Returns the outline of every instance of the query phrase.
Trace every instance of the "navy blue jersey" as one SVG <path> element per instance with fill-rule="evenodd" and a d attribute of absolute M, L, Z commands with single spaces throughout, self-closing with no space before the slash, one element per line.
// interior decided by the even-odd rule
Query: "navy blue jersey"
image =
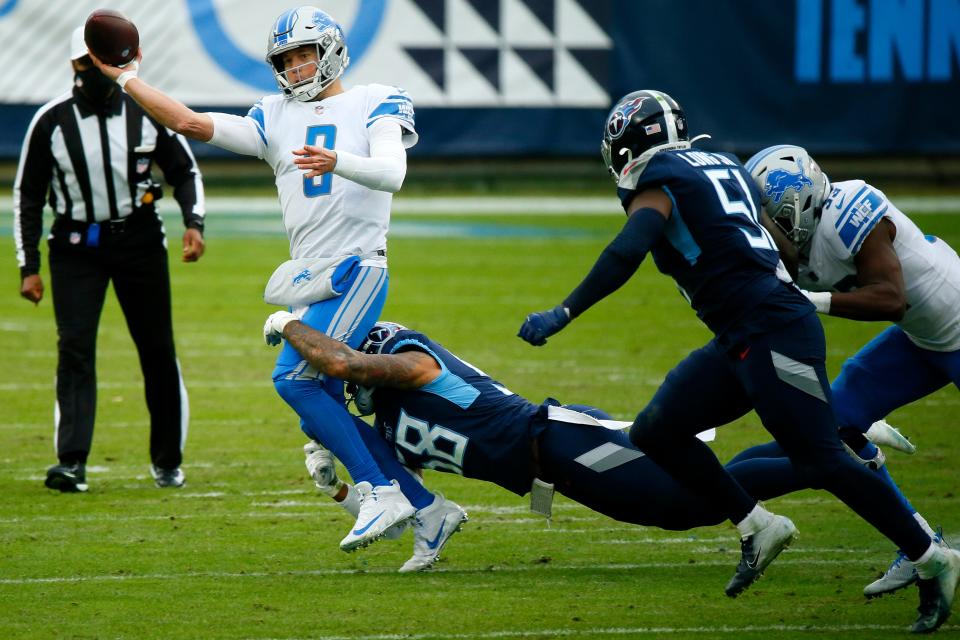
<path fill-rule="evenodd" d="M 532 459 L 532 441 L 537 435 L 534 419 L 541 411 L 540 407 L 513 393 L 478 369 L 460 359 L 421 333 L 402 328 L 385 343 L 379 353 L 388 354 L 414 349 L 430 354 L 442 368 L 442 374 L 426 386 L 411 390 L 378 388 L 373 396 L 376 413 L 376 426 L 409 467 L 438 469 L 492 482 L 521 495 L 528 493 L 533 476 Z"/>
<path fill-rule="evenodd" d="M 658 269 L 674 279 L 701 319 L 722 341 L 734 341 L 814 311 L 813 307 L 794 285 L 784 283 L 777 275 L 779 255 L 772 238 L 759 222 L 760 195 L 750 175 L 732 155 L 691 150 L 661 152 L 654 155 L 635 181 L 633 188 L 618 188 L 618 194 L 626 210 L 635 194 L 648 189 L 661 189 L 671 198 L 673 209 L 664 232 L 651 251 Z"/>

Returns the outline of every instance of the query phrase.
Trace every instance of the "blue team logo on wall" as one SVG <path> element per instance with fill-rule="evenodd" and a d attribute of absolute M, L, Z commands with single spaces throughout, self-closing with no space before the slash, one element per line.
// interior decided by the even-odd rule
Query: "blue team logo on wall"
<path fill-rule="evenodd" d="M 609 134 L 612 139 L 617 139 L 623 134 L 630 119 L 641 107 L 647 97 L 638 97 L 619 105 L 612 114 L 608 120 L 607 129 Z"/>
<path fill-rule="evenodd" d="M 276 92 L 277 83 L 263 58 L 250 56 L 234 42 L 222 24 L 213 0 L 186 0 L 190 17 L 199 39 L 208 55 L 236 80 L 265 92 Z M 352 64 L 356 66 L 376 37 L 386 12 L 386 0 L 360 0 L 346 40 Z"/>
<path fill-rule="evenodd" d="M 798 167 L 799 171 L 795 173 L 780 169 L 775 169 L 769 172 L 766 182 L 764 192 L 766 196 L 771 197 L 775 203 L 779 203 L 787 190 L 792 189 L 798 193 L 805 186 L 813 186 L 812 180 L 804 174 L 802 167 L 798 161 Z"/>

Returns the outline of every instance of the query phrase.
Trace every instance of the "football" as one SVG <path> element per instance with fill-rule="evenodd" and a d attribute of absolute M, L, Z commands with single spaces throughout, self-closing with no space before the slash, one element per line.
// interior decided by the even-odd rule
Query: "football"
<path fill-rule="evenodd" d="M 123 66 L 136 58 L 139 45 L 139 33 L 136 26 L 123 14 L 115 10 L 99 9 L 89 15 L 85 23 L 84 32 L 84 40 L 89 50 L 105 63 L 115 66 Z"/>

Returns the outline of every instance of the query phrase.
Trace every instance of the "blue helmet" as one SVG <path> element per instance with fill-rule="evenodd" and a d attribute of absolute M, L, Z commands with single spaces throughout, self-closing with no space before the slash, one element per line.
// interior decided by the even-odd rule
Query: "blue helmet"
<path fill-rule="evenodd" d="M 343 30 L 327 13 L 313 6 L 302 6 L 284 13 L 275 21 L 269 36 L 265 59 L 271 67 L 279 87 L 286 96 L 302 101 L 311 101 L 341 76 L 349 63 L 349 58 Z M 316 47 L 316 68 L 312 76 L 292 81 L 284 68 L 282 53 L 308 45 Z"/>

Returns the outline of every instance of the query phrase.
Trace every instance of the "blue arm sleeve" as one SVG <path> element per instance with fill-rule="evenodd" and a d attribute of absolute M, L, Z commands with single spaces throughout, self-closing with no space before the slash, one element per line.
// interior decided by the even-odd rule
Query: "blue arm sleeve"
<path fill-rule="evenodd" d="M 638 268 L 647 254 L 662 234 L 666 224 L 666 218 L 654 208 L 642 208 L 631 215 L 621 231 L 616 237 L 604 250 L 589 273 L 581 283 L 567 298 L 563 304 L 569 311 L 571 319 L 576 317 L 596 303 L 618 289 L 629 280 Z"/>

